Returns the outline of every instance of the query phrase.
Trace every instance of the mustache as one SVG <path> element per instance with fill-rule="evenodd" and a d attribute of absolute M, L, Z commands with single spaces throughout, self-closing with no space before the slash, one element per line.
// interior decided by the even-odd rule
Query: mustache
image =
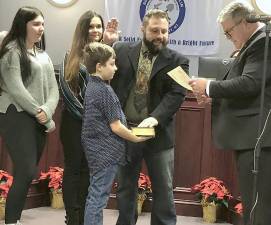
<path fill-rule="evenodd" d="M 166 47 L 168 42 L 167 41 L 160 38 L 157 38 L 150 41 L 149 39 L 148 41 L 144 35 L 143 40 L 146 46 L 150 52 L 151 54 L 155 55 L 159 53 L 162 49 Z M 160 42 L 161 46 L 158 46 L 154 43 L 156 42 L 160 41 L 158 42 Z"/>
<path fill-rule="evenodd" d="M 152 42 L 157 42 L 158 41 L 162 43 L 164 43 L 163 39 L 159 38 L 155 38 L 157 39 L 152 40 Z"/>

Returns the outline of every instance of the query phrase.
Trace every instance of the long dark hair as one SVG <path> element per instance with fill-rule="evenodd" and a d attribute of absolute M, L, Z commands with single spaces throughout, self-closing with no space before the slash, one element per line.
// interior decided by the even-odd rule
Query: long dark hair
<path fill-rule="evenodd" d="M 26 41 L 27 29 L 27 23 L 32 20 L 34 20 L 37 16 L 41 16 L 44 17 L 41 11 L 35 7 L 25 6 L 26 7 L 21 7 L 17 12 L 12 23 L 11 29 L 3 40 L 0 51 L 0 59 L 4 56 L 6 52 L 10 50 L 8 46 L 10 42 L 14 41 L 16 42 L 20 52 L 20 59 L 21 73 L 23 82 L 25 82 L 31 75 L 31 68 L 30 61 L 27 55 Z M 37 43 L 36 44 L 37 47 L 41 47 L 41 49 L 45 50 L 45 43 L 44 36 L 42 36 L 41 41 Z M 1 86 L 1 82 L 2 84 L 1 79 L 0 80 L 0 88 Z M 0 74 L 0 78 L 3 76 L 4 75 Z"/>
<path fill-rule="evenodd" d="M 91 10 L 88 10 L 81 16 L 78 22 L 74 33 L 71 50 L 67 60 L 67 63 L 65 67 L 65 78 L 69 84 L 71 88 L 75 93 L 77 92 L 78 84 L 78 74 L 83 55 L 83 50 L 85 46 L 85 45 L 89 43 L 89 28 L 91 20 L 95 17 L 96 17 L 100 18 L 102 25 L 102 29 L 104 32 L 104 23 L 103 19 L 100 15 L 95 12 Z"/>

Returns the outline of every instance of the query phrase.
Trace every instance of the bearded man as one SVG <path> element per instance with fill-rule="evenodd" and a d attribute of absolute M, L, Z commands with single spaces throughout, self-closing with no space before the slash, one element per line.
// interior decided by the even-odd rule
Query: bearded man
<path fill-rule="evenodd" d="M 156 137 L 141 143 L 128 143 L 127 147 L 128 157 L 128 163 L 120 168 L 117 179 L 118 183 L 117 199 L 119 214 L 117 225 L 132 225 L 136 224 L 137 216 L 137 194 L 138 188 L 137 183 L 143 158 L 146 164 L 152 185 L 152 202 L 151 225 L 176 225 L 176 213 L 173 195 L 174 148 L 174 116 L 182 103 L 186 94 L 185 90 L 167 75 L 168 72 L 178 66 L 187 72 L 189 68 L 189 60 L 179 53 L 167 47 L 169 32 L 169 21 L 167 13 L 157 9 L 153 9 L 146 13 L 143 19 L 141 30 L 143 34 L 143 40 L 135 43 L 126 43 L 120 42 L 115 44 L 114 48 L 116 52 L 116 64 L 118 69 L 111 83 L 112 86 L 120 100 L 127 119 L 128 125 L 132 126 L 151 127 L 155 127 Z"/>

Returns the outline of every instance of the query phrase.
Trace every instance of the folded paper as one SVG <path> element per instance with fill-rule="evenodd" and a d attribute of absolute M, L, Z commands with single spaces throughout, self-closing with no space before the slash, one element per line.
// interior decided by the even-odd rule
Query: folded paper
<path fill-rule="evenodd" d="M 192 91 L 192 87 L 190 86 L 188 82 L 189 82 L 190 78 L 183 69 L 180 66 L 176 67 L 176 68 L 172 70 L 167 73 L 170 77 L 180 85 L 188 90 Z"/>

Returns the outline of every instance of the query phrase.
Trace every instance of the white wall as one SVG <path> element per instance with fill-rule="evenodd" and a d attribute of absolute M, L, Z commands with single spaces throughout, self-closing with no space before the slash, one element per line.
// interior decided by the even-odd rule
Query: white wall
<path fill-rule="evenodd" d="M 104 0 L 78 0 L 75 4 L 70 7 L 66 8 L 58 8 L 50 4 L 45 0 L 0 0 L 0 30 L 8 30 L 10 27 L 15 14 L 19 7 L 27 5 L 36 7 L 40 9 L 43 13 L 45 17 L 45 26 L 46 44 L 46 48 L 48 53 L 52 59 L 54 64 L 59 64 L 61 61 L 63 56 L 67 49 L 69 49 L 72 38 L 73 33 L 77 22 L 81 14 L 90 9 L 94 10 L 102 15 L 104 12 Z M 220 32 L 220 47 L 217 56 L 228 57 L 232 51 L 233 47 L 230 41 L 226 40 L 222 32 Z M 198 57 L 190 57 L 190 75 L 197 75 L 198 65 Z M 224 5 L 226 5 L 233 0 L 224 0 Z"/>
<path fill-rule="evenodd" d="M 225 58 L 228 58 L 233 50 L 234 48 L 231 42 L 225 38 L 221 28 L 220 35 L 220 46 L 217 54 L 210 56 L 217 56 Z M 192 77 L 192 75 L 197 76 L 198 72 L 198 57 L 194 56 L 188 56 L 189 60 L 190 58 L 190 64 L 189 73 Z M 223 0 L 223 7 L 231 2 L 233 0 Z M 215 20 L 217 19 L 215 18 L 214 18 Z M 212 0 L 214 1 L 216 0 Z"/>
<path fill-rule="evenodd" d="M 104 0 L 78 0 L 75 4 L 70 7 L 66 8 L 58 8 L 52 5 L 46 0 L 0 0 L 0 30 L 9 30 L 11 26 L 12 21 L 18 9 L 23 6 L 33 6 L 39 8 L 43 12 L 45 19 L 45 26 L 46 48 L 47 53 L 50 55 L 54 64 L 59 64 L 61 61 L 67 49 L 69 49 L 75 27 L 78 20 L 81 15 L 82 14 L 89 9 L 94 10 L 98 13 L 103 13 L 104 9 Z"/>

